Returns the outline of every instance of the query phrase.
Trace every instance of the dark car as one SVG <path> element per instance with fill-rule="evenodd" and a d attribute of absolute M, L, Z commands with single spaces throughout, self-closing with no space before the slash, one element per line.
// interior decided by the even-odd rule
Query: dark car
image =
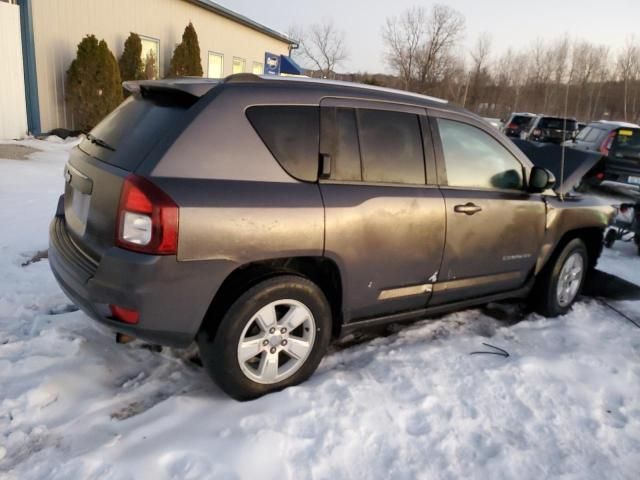
<path fill-rule="evenodd" d="M 541 115 L 534 118 L 528 127 L 522 131 L 520 138 L 530 141 L 545 143 L 554 143 L 559 144 L 574 137 L 577 133 L 577 121 L 572 118 L 566 118 Z"/>
<path fill-rule="evenodd" d="M 62 289 L 88 315 L 118 332 L 163 345 L 186 347 L 196 340 L 205 368 L 224 390 L 237 399 L 249 399 L 303 381 L 315 371 L 332 338 L 366 328 L 412 320 L 508 298 L 532 298 L 539 313 L 552 316 L 567 313 L 579 292 L 588 269 L 596 265 L 610 209 L 585 200 L 562 201 L 550 188 L 554 181 L 549 171 L 534 166 L 516 146 L 480 118 L 445 101 L 408 93 L 347 83 L 241 74 L 218 83 L 201 79 L 126 84 L 134 94 L 101 122 L 73 151 L 65 169 L 66 186 L 50 229 L 50 265 Z"/>
<path fill-rule="evenodd" d="M 623 122 L 599 121 L 588 124 L 577 136 L 575 140 L 566 142 L 565 145 L 571 148 L 583 151 L 598 152 L 602 154 L 602 159 L 587 175 L 585 179 L 587 183 L 594 185 L 605 181 L 640 186 L 640 125 Z"/>
<path fill-rule="evenodd" d="M 504 126 L 502 130 L 505 135 L 511 137 L 515 137 L 520 138 L 521 132 L 527 129 L 531 122 L 536 116 L 535 114 L 531 113 L 512 113 L 510 117 L 504 122 Z"/>

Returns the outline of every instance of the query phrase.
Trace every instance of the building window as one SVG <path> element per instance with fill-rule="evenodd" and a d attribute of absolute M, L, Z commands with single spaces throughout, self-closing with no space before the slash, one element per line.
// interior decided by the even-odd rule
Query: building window
<path fill-rule="evenodd" d="M 224 78 L 224 58 L 222 54 L 211 52 L 209 52 L 208 57 L 208 78 Z"/>
<path fill-rule="evenodd" d="M 253 62 L 253 64 L 252 73 L 256 75 L 262 75 L 264 72 L 264 64 L 259 62 Z"/>
<path fill-rule="evenodd" d="M 143 63 L 145 75 L 145 78 L 150 79 L 155 79 L 159 78 L 160 66 L 160 41 L 157 39 L 140 35 L 142 46 L 141 56 Z"/>
<path fill-rule="evenodd" d="M 233 74 L 242 73 L 245 71 L 245 60 L 240 58 L 234 57 L 233 59 L 232 72 Z"/>

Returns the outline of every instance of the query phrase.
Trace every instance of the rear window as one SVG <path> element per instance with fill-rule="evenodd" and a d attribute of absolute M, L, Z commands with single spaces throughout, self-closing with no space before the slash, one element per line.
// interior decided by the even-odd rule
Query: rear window
<path fill-rule="evenodd" d="M 519 127 L 524 127 L 528 125 L 534 117 L 525 116 L 517 115 L 515 116 L 513 116 L 513 117 L 509 123 L 510 124 L 514 124 Z"/>
<path fill-rule="evenodd" d="M 186 110 L 198 99 L 179 92 L 171 99 L 172 95 L 164 92 L 161 97 L 150 95 L 144 98 L 138 93 L 131 96 L 105 118 L 91 131 L 89 136 L 80 144 L 80 148 L 88 154 L 105 162 L 128 171 L 133 171 L 170 128 L 176 128 L 181 125 L 186 117 Z"/>
<path fill-rule="evenodd" d="M 624 128 L 620 128 L 618 131 L 611 148 L 611 154 L 614 155 L 618 153 L 626 155 L 631 154 L 635 157 L 640 153 L 640 129 Z"/>
<path fill-rule="evenodd" d="M 248 109 L 246 114 L 250 122 L 264 143 L 282 167 L 294 178 L 305 181 L 316 181 L 318 172 L 319 138 L 319 106 L 256 106 Z"/>
<path fill-rule="evenodd" d="M 539 120 L 538 127 L 543 129 L 564 130 L 571 131 L 576 130 L 577 121 L 569 119 L 546 117 L 544 117 Z M 566 129 L 565 126 L 565 121 L 566 123 Z"/>

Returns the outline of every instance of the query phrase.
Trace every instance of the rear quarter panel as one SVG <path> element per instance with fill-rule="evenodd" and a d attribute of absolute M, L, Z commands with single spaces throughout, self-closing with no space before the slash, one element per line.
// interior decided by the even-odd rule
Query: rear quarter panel
<path fill-rule="evenodd" d="M 285 104 L 318 105 L 319 95 L 291 89 L 270 89 L 266 91 L 260 88 L 227 86 L 219 92 L 210 92 L 203 101 L 209 102 L 149 173 L 155 181 L 180 206 L 178 261 L 219 260 L 238 265 L 268 259 L 298 256 L 321 256 L 324 248 L 324 208 L 318 185 L 299 181 L 290 176 L 278 163 L 252 127 L 244 112 L 249 106 L 260 104 Z"/>
<path fill-rule="evenodd" d="M 260 260 L 284 257 L 322 255 L 324 244 L 324 211 L 318 185 L 299 182 L 290 183 L 223 180 L 209 180 L 162 178 L 155 181 L 180 205 L 178 261 L 219 260 L 239 265 Z"/>

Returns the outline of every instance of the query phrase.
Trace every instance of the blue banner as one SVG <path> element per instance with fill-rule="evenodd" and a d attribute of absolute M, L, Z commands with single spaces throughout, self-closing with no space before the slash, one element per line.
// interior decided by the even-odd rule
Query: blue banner
<path fill-rule="evenodd" d="M 280 75 L 280 55 L 274 54 L 269 52 L 265 52 L 264 71 L 265 74 L 276 75 Z"/>

